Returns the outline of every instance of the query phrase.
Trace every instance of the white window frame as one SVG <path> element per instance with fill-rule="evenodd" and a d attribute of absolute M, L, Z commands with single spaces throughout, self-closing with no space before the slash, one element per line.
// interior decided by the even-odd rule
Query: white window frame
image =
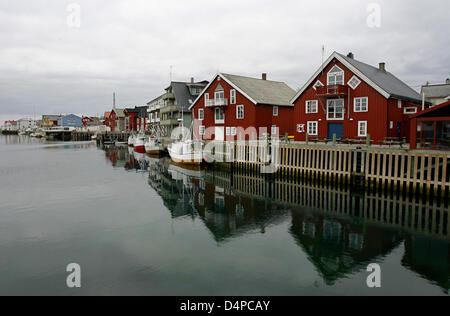
<path fill-rule="evenodd" d="M 206 129 L 204 125 L 200 125 L 202 126 L 199 126 L 199 135 L 203 136 L 205 135 L 205 131 Z"/>
<path fill-rule="evenodd" d="M 354 75 L 349 81 L 348 84 L 353 90 L 356 90 L 361 83 L 362 82 L 358 77 Z M 354 81 L 356 81 L 355 85 L 352 85 L 353 80 Z"/>
<path fill-rule="evenodd" d="M 222 108 L 215 108 L 214 114 L 215 116 L 215 124 L 224 124 L 225 122 L 225 113 Z M 223 119 L 218 119 L 217 116 L 218 111 L 221 111 L 223 115 Z"/>
<path fill-rule="evenodd" d="M 344 99 L 332 99 L 327 101 L 327 120 L 330 121 L 343 121 L 345 117 L 345 103 Z M 341 101 L 342 103 L 342 118 L 338 118 L 334 117 L 335 118 L 330 118 L 330 110 L 329 112 L 330 104 L 331 102 L 335 102 L 337 101 Z M 336 110 L 336 106 L 334 105 L 335 110 Z M 336 111 L 334 111 L 336 117 Z"/>
<path fill-rule="evenodd" d="M 202 109 L 198 109 L 198 119 L 201 121 L 205 120 L 204 119 L 204 109 L 200 108 Z"/>
<path fill-rule="evenodd" d="M 279 135 L 279 129 L 277 125 L 272 125 L 271 130 L 271 134 L 274 135 Z"/>
<path fill-rule="evenodd" d="M 216 101 L 219 100 L 225 100 L 225 91 L 221 90 L 223 91 L 216 91 L 214 94 L 214 98 Z M 218 95 L 222 95 L 224 97 L 218 97 Z"/>
<path fill-rule="evenodd" d="M 308 121 L 307 124 L 307 134 L 310 136 L 318 136 L 318 121 Z M 312 131 L 315 129 L 315 132 Z"/>
<path fill-rule="evenodd" d="M 226 136 L 231 136 L 231 127 L 226 127 Z"/>
<path fill-rule="evenodd" d="M 368 127 L 368 121 L 358 121 L 358 137 L 367 137 Z M 361 133 L 361 128 L 363 123 L 365 128 L 365 129 L 364 133 Z"/>
<path fill-rule="evenodd" d="M 244 105 L 240 105 L 236 106 L 236 119 L 239 119 L 240 120 L 245 118 L 245 109 Z M 239 113 L 239 109 L 242 109 L 242 117 L 239 116 L 240 112 Z"/>
<path fill-rule="evenodd" d="M 402 100 L 398 100 L 398 109 L 402 109 L 403 105 L 403 104 Z"/>
<path fill-rule="evenodd" d="M 339 66 L 335 65 L 334 65 L 331 70 L 327 73 L 327 85 L 331 86 L 336 85 L 344 85 L 345 79 L 345 72 Z M 342 81 L 338 82 L 337 83 L 337 78 L 338 76 L 342 76 Z M 334 77 L 334 82 L 332 82 L 331 83 L 330 78 Z M 341 71 L 334 71 L 332 70 L 336 68 L 337 68 Z"/>
<path fill-rule="evenodd" d="M 236 136 L 237 134 L 237 128 L 235 127 L 231 127 L 231 136 Z"/>
<path fill-rule="evenodd" d="M 278 117 L 279 115 L 279 107 L 277 106 L 273 106 L 273 115 L 274 117 Z"/>
<path fill-rule="evenodd" d="M 234 89 L 230 91 L 230 104 L 236 104 L 236 90 Z"/>
<path fill-rule="evenodd" d="M 356 97 L 358 98 L 354 98 L 354 112 L 357 113 L 364 113 L 368 112 L 369 105 L 368 98 L 369 97 Z M 366 108 L 364 111 L 362 108 L 362 101 L 365 100 L 366 104 Z M 359 107 L 361 108 L 358 111 L 357 106 L 357 102 L 360 101 Z"/>
<path fill-rule="evenodd" d="M 405 107 L 403 112 L 405 115 L 409 115 L 416 114 L 418 111 L 417 107 Z"/>
<path fill-rule="evenodd" d="M 308 114 L 314 114 L 318 113 L 318 100 L 307 100 L 305 104 L 305 113 Z M 313 112 L 311 105 L 314 104 L 315 104 L 315 109 Z"/>
<path fill-rule="evenodd" d="M 319 86 L 322 87 L 325 85 L 319 80 L 318 79 L 314 85 L 313 84 L 313 89 L 316 90 L 317 90 L 318 85 Z"/>
<path fill-rule="evenodd" d="M 209 106 L 208 105 L 210 99 L 210 97 L 209 93 L 205 93 L 204 97 L 205 99 L 205 106 Z"/>

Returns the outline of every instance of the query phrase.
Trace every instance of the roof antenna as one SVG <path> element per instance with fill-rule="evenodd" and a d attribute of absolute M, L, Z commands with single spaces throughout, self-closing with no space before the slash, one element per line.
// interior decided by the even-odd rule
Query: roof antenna
<path fill-rule="evenodd" d="M 113 94 L 113 109 L 116 110 L 116 100 L 115 91 Z"/>
<path fill-rule="evenodd" d="M 172 75 L 173 70 L 173 66 L 171 64 L 170 67 L 170 84 L 172 82 L 172 78 L 173 74 Z"/>
<path fill-rule="evenodd" d="M 321 63 L 322 67 L 321 65 L 322 69 L 322 76 L 324 72 L 324 70 L 323 66 L 324 62 L 325 46 L 326 45 L 322 45 L 322 65 Z"/>

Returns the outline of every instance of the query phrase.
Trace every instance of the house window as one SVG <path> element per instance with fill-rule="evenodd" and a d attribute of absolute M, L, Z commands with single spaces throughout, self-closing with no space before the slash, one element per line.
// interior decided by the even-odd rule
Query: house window
<path fill-rule="evenodd" d="M 203 119 L 204 121 L 204 109 L 199 109 L 198 112 L 198 119 L 202 121 Z"/>
<path fill-rule="evenodd" d="M 230 93 L 230 104 L 236 104 L 236 90 L 231 90 Z"/>
<path fill-rule="evenodd" d="M 408 107 L 404 108 L 404 113 L 405 115 L 416 114 L 417 112 L 417 108 L 415 107 Z"/>
<path fill-rule="evenodd" d="M 237 134 L 237 128 L 235 127 L 231 127 L 231 134 L 232 136 L 236 136 Z"/>
<path fill-rule="evenodd" d="M 277 126 L 275 125 L 273 125 L 271 129 L 271 134 L 274 135 L 279 135 L 279 130 Z"/>
<path fill-rule="evenodd" d="M 344 71 L 340 68 L 338 66 L 334 66 L 330 71 L 328 74 L 328 85 L 344 85 Z"/>
<path fill-rule="evenodd" d="M 205 135 L 205 126 L 199 126 L 199 135 L 203 135 L 201 136 Z"/>
<path fill-rule="evenodd" d="M 353 76 L 348 83 L 349 86 L 354 90 L 360 85 L 361 81 L 360 79 L 355 76 Z"/>
<path fill-rule="evenodd" d="M 365 97 L 361 98 L 355 98 L 354 101 L 354 112 L 368 112 L 368 97 Z"/>
<path fill-rule="evenodd" d="M 318 113 L 318 101 L 316 100 L 312 100 L 310 101 L 306 101 L 306 112 L 307 114 Z"/>
<path fill-rule="evenodd" d="M 236 108 L 236 118 L 239 119 L 244 119 L 244 105 L 238 105 Z"/>
<path fill-rule="evenodd" d="M 225 116 L 224 111 L 220 108 L 216 108 L 215 111 L 215 123 L 218 124 L 224 124 L 225 120 Z"/>
<path fill-rule="evenodd" d="M 307 131 L 308 135 L 315 136 L 319 135 L 318 134 L 318 122 L 316 121 L 309 121 L 307 125 Z"/>
<path fill-rule="evenodd" d="M 398 109 L 401 109 L 402 107 L 402 101 L 400 100 L 398 100 Z"/>
<path fill-rule="evenodd" d="M 217 91 L 219 92 L 215 92 L 215 98 L 216 102 L 218 100 L 223 100 L 225 99 L 225 95 L 224 91 Z"/>
<path fill-rule="evenodd" d="M 226 136 L 230 136 L 231 134 L 231 127 L 226 127 Z"/>
<path fill-rule="evenodd" d="M 315 90 L 319 87 L 323 87 L 324 86 L 320 80 L 319 80 L 314 84 L 313 89 Z"/>
<path fill-rule="evenodd" d="M 279 112 L 279 110 L 278 106 L 274 106 L 273 109 L 273 116 L 277 117 Z"/>
<path fill-rule="evenodd" d="M 209 98 L 210 100 L 209 95 L 209 93 L 205 93 L 204 98 L 205 96 L 205 106 L 208 106 L 209 104 Z"/>
<path fill-rule="evenodd" d="M 343 120 L 344 118 L 344 99 L 336 99 L 334 100 L 328 100 L 327 103 L 327 120 Z"/>
<path fill-rule="evenodd" d="M 367 121 L 359 121 L 358 124 L 358 136 L 361 137 L 366 137 L 367 135 Z"/>

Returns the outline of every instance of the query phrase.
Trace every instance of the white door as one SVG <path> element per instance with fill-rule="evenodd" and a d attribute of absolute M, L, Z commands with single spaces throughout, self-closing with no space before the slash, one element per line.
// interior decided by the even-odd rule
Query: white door
<path fill-rule="evenodd" d="M 215 127 L 215 140 L 218 141 L 224 141 L 225 139 L 224 127 Z"/>

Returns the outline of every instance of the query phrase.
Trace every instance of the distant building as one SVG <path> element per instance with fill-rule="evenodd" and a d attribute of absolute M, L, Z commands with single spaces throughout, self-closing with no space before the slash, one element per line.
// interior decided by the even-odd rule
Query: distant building
<path fill-rule="evenodd" d="M 428 84 L 424 86 L 422 86 L 421 94 L 425 96 L 425 97 L 428 102 L 432 103 L 433 106 L 439 105 L 446 102 L 450 100 L 450 79 L 447 79 L 445 83 L 443 84 L 430 85 Z"/>
<path fill-rule="evenodd" d="M 163 94 L 155 99 L 147 103 L 148 107 L 148 127 L 152 135 L 162 135 L 160 123 L 161 114 L 160 113 L 162 107 L 164 107 L 165 101 L 163 98 Z"/>
<path fill-rule="evenodd" d="M 62 126 L 62 115 L 43 115 L 42 118 L 42 127 L 47 128 L 51 127 L 55 127 Z"/>
<path fill-rule="evenodd" d="M 35 120 L 30 118 L 23 118 L 19 120 L 18 121 L 18 129 L 23 131 L 29 129 L 34 129 L 38 127 L 38 121 Z"/>
<path fill-rule="evenodd" d="M 295 137 L 297 141 L 305 141 L 307 135 L 311 138 L 317 137 L 332 140 L 334 135 L 339 139 L 344 137 L 355 138 L 365 138 L 369 135 L 376 142 L 384 141 L 388 137 L 409 139 L 410 130 L 409 123 L 409 117 L 422 109 L 422 96 L 387 70 L 385 63 L 380 63 L 378 68 L 356 60 L 352 53 L 345 55 L 334 52 L 322 66 L 318 69 L 298 92 L 292 101 L 295 105 L 295 119 L 296 132 Z"/>
<path fill-rule="evenodd" d="M 89 127 L 98 126 L 102 125 L 101 119 L 96 117 L 89 117 L 86 116 L 82 117 L 82 123 L 83 127 Z"/>
<path fill-rule="evenodd" d="M 127 131 L 142 132 L 146 130 L 147 120 L 147 113 L 148 107 L 144 106 L 142 107 L 128 108 L 124 110 L 125 118 L 125 130 Z"/>
<path fill-rule="evenodd" d="M 4 130 L 9 131 L 17 131 L 19 129 L 18 122 L 16 121 L 10 120 L 12 121 L 5 121 L 4 124 Z"/>
<path fill-rule="evenodd" d="M 82 118 L 73 114 L 70 114 L 63 117 L 62 116 L 61 122 L 61 126 L 63 127 L 67 127 L 80 128 L 83 126 L 82 122 Z"/>
<path fill-rule="evenodd" d="M 125 118 L 124 109 L 113 109 L 109 117 L 109 126 L 112 132 L 121 132 L 125 131 Z"/>

